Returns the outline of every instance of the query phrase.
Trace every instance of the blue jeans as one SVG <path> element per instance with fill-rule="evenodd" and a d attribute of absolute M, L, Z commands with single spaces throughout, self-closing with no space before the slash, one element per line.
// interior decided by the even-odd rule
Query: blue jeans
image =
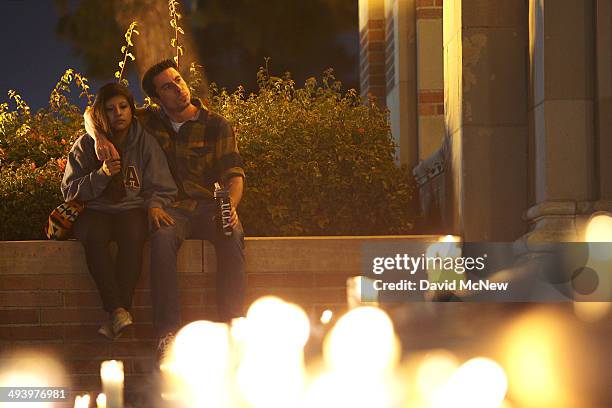
<path fill-rule="evenodd" d="M 162 227 L 152 231 L 150 236 L 151 288 L 154 327 L 159 337 L 171 332 L 175 332 L 180 326 L 179 288 L 177 270 L 177 254 L 182 243 L 186 238 L 202 239 L 210 241 L 215 246 L 217 262 L 216 291 L 218 316 L 221 321 L 228 321 L 243 314 L 246 284 L 244 262 L 244 233 L 240 223 L 235 227 L 231 237 L 227 237 L 218 231 L 215 217 L 218 211 L 216 202 L 211 201 L 199 201 L 195 210 L 191 211 L 178 208 L 169 208 L 165 210 L 175 219 L 175 225 Z"/>

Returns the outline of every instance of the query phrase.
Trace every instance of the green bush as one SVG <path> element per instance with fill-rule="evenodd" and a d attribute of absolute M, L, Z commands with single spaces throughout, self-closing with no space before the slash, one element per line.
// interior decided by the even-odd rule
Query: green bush
<path fill-rule="evenodd" d="M 410 232 L 414 218 L 413 201 L 414 185 L 408 171 L 393 164 L 395 149 L 391 137 L 387 114 L 372 104 L 364 105 L 355 91 L 341 92 L 341 85 L 333 76 L 331 70 L 325 72 L 321 84 L 314 78 L 308 79 L 303 88 L 297 88 L 289 75 L 284 78 L 270 77 L 263 68 L 258 74 L 259 92 L 246 97 L 240 88 L 232 94 L 211 88 L 211 106 L 234 124 L 241 153 L 246 163 L 247 189 L 240 213 L 248 234 L 265 236 L 393 234 Z"/>
<path fill-rule="evenodd" d="M 290 78 L 269 77 L 262 69 L 258 75 L 260 88 L 258 93 L 246 96 L 241 88 L 232 93 L 211 86 L 209 102 L 212 108 L 226 117 L 234 124 L 241 153 L 246 163 L 247 183 L 240 214 L 248 236 L 397 234 L 410 232 L 415 215 L 413 194 L 414 186 L 408 171 L 393 164 L 394 148 L 389 129 L 387 114 L 372 104 L 364 105 L 353 89 L 344 93 L 330 71 L 325 73 L 320 84 L 315 78 L 308 79 L 303 88 L 297 88 Z M 10 111 L 7 103 L 0 106 L 0 240 L 43 239 L 43 226 L 50 211 L 61 202 L 60 182 L 70 146 L 83 131 L 81 109 L 69 100 L 70 85 L 74 82 L 82 90 L 81 95 L 92 102 L 85 79 L 68 69 L 52 93 L 49 107 L 33 114 L 17 94 L 10 93 L 17 109 Z"/>
<path fill-rule="evenodd" d="M 43 228 L 50 211 L 62 201 L 60 186 L 66 158 L 72 144 L 82 132 L 82 117 L 81 108 L 69 102 L 70 85 L 74 83 L 81 89 L 81 95 L 91 101 L 92 97 L 89 93 L 86 79 L 71 70 L 67 70 L 51 93 L 49 107 L 34 114 L 17 93 L 10 91 L 9 96 L 17 107 L 10 111 L 8 102 L 0 105 L 0 240 L 44 239 Z"/>

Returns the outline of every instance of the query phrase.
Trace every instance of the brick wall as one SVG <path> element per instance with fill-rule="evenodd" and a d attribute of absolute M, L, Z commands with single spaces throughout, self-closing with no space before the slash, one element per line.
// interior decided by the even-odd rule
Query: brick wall
<path fill-rule="evenodd" d="M 66 367 L 73 389 L 93 391 L 100 389 L 99 368 L 101 360 L 120 359 L 124 361 L 127 387 L 134 389 L 147 380 L 152 369 L 155 341 L 151 320 L 151 308 L 148 278 L 148 257 L 146 253 L 144 270 L 135 294 L 133 309 L 135 324 L 113 343 L 96 334 L 99 324 L 106 318 L 93 281 L 87 271 L 82 246 L 77 242 L 29 241 L 25 242 L 0 242 L 0 351 L 9 352 L 28 347 L 56 356 Z M 326 307 L 336 311 L 345 308 L 345 282 L 347 277 L 361 274 L 361 247 L 368 242 L 435 240 L 439 237 L 361 238 L 248 238 L 246 249 L 248 289 L 248 303 L 265 294 L 273 294 L 301 305 L 315 319 Z M 214 287 L 216 263 L 214 251 L 210 243 L 199 241 L 186 241 L 180 251 L 178 265 L 181 294 L 181 309 L 184 322 L 215 317 L 215 291 Z"/>
<path fill-rule="evenodd" d="M 379 106 L 385 106 L 386 102 L 385 61 L 385 21 L 382 19 L 372 19 L 367 22 L 367 26 L 360 31 L 360 72 L 362 96 L 365 97 L 370 94 L 376 97 Z"/>

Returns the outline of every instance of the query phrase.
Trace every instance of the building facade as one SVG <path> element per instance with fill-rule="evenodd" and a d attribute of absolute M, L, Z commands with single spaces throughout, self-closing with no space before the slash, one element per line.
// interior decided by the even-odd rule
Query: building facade
<path fill-rule="evenodd" d="M 533 243 L 544 241 L 572 241 L 581 240 L 586 219 L 596 210 L 612 211 L 612 0 L 360 0 L 361 62 L 361 95 L 373 94 L 389 109 L 393 136 L 398 146 L 398 160 L 413 169 L 421 186 L 422 208 L 430 214 L 429 222 L 442 232 L 460 235 L 467 241 L 517 241 L 527 248 Z"/>

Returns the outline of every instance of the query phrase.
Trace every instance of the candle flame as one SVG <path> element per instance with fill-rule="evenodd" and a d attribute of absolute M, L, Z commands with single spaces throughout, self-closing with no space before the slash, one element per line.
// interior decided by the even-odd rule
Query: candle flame
<path fill-rule="evenodd" d="M 99 393 L 96 399 L 96 402 L 97 408 L 106 408 L 107 399 L 105 394 L 103 393 Z"/>
<path fill-rule="evenodd" d="M 90 398 L 89 394 L 85 394 L 81 396 L 80 395 L 76 397 L 75 401 L 74 408 L 89 408 Z"/>
<path fill-rule="evenodd" d="M 321 323 L 325 325 L 329 323 L 333 317 L 333 313 L 331 310 L 327 309 L 328 310 L 323 311 L 320 319 Z"/>
<path fill-rule="evenodd" d="M 452 406 L 460 408 L 501 408 L 508 388 L 508 381 L 504 370 L 496 361 L 483 357 L 479 357 L 469 360 L 457 369 L 441 392 L 434 401 L 434 407 L 445 407 Z"/>
<path fill-rule="evenodd" d="M 108 360 L 102 362 L 100 370 L 100 374 L 103 382 L 107 381 L 116 383 L 119 382 L 123 383 L 124 379 L 124 369 L 122 361 L 112 360 Z"/>
<path fill-rule="evenodd" d="M 393 368 L 399 357 L 399 342 L 394 332 L 393 325 L 388 315 L 381 309 L 370 306 L 363 306 L 351 310 L 340 318 L 324 342 L 324 358 L 330 368 L 350 373 L 361 372 L 365 373 L 382 372 Z"/>

